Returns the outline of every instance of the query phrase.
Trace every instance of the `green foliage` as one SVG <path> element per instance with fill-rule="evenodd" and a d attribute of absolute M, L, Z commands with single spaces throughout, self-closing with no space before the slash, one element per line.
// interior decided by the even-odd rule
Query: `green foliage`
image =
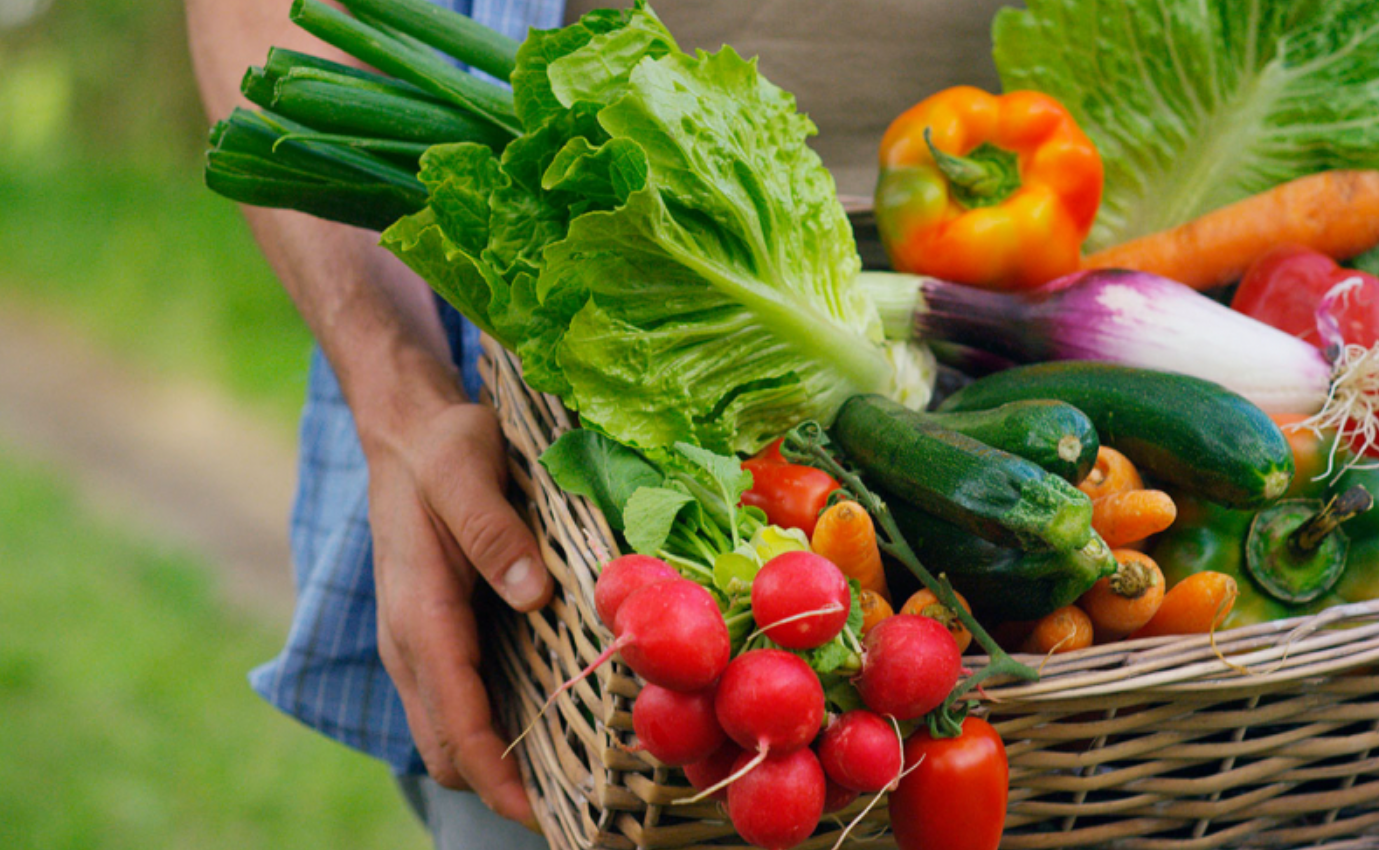
<path fill-rule="evenodd" d="M 1005 90 L 1034 89 L 1049 93 L 1069 108 L 1099 149 L 1105 163 L 1106 185 L 1098 218 L 1087 247 L 1094 249 L 1174 226 L 1287 180 L 1330 168 L 1373 168 L 1379 165 L 1379 112 L 1375 108 L 1376 79 L 1379 75 L 1379 7 L 1368 0 L 1251 0 L 1166 4 L 1157 0 L 1031 0 L 1026 10 L 1002 9 L 993 24 L 994 55 Z"/>
<path fill-rule="evenodd" d="M 0 66 L 6 70 L 0 78 L 0 155 L 22 127 L 3 111 L 7 100 L 21 94 L 35 74 L 42 77 L 48 107 L 61 110 L 53 127 L 62 134 L 51 138 L 47 151 L 80 158 L 134 162 L 164 172 L 196 168 L 204 147 L 207 123 L 200 106 L 187 51 L 182 3 L 171 0 L 86 0 L 80 3 L 55 2 L 33 19 L 12 30 L 0 29 Z"/>
<path fill-rule="evenodd" d="M 44 470 L 22 465 L 0 450 L 0 729 L 0 833 L 11 850 L 129 850 L 149 848 L 422 848 L 425 834 L 397 795 L 385 767 L 302 729 L 258 699 L 247 686 L 246 671 L 276 653 L 281 637 L 277 629 L 226 611 L 203 564 L 96 519 Z"/>
<path fill-rule="evenodd" d="M 246 224 L 233 205 L 208 193 L 190 172 L 175 179 L 153 179 L 143 169 L 80 167 L 52 175 L 0 172 L 0 298 L 15 298 L 61 318 L 81 333 L 166 375 L 206 380 L 223 387 L 287 425 L 294 420 L 303 395 L 309 334 L 251 239 Z"/>

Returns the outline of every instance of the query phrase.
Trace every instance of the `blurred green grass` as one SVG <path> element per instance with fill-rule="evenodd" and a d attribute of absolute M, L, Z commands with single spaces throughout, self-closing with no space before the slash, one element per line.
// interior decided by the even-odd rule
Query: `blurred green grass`
<path fill-rule="evenodd" d="M 423 830 L 402 804 L 385 767 L 302 729 L 258 699 L 245 684 L 246 671 L 272 655 L 281 643 L 277 630 L 225 608 L 208 567 L 191 555 L 123 531 L 82 504 L 69 483 L 0 447 L 0 728 L 0 844 L 13 850 L 111 850 L 159 848 L 402 848 L 426 846 Z"/>
<path fill-rule="evenodd" d="M 0 846 L 8 850 L 331 847 L 346 850 L 421 848 L 428 843 L 382 765 L 302 728 L 254 696 L 244 677 L 282 647 L 283 625 L 225 605 L 213 565 L 150 534 L 134 534 L 82 503 L 78 484 L 0 444 Z M 179 0 L 89 0 L 83 3 L 0 0 L 0 307 L 14 303 L 100 345 L 113 360 L 134 362 L 142 372 L 212 384 L 291 433 L 304 391 L 309 335 L 254 244 L 236 207 L 203 188 L 200 165 L 207 125 L 194 92 Z"/>
<path fill-rule="evenodd" d="M 310 339 L 308 332 L 254 244 L 236 206 L 204 189 L 196 171 L 161 173 L 136 164 L 103 164 L 79 161 L 55 173 L 0 169 L 0 297 L 20 300 L 158 374 L 207 380 L 281 423 L 290 423 L 301 406 Z"/>

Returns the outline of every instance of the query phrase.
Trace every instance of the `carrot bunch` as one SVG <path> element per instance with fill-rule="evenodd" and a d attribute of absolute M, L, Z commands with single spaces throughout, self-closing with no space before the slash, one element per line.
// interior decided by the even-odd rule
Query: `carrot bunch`
<path fill-rule="evenodd" d="M 1111 547 L 1118 566 L 1116 573 L 1101 579 L 1075 602 L 1013 632 L 1022 651 L 1041 654 L 1068 652 L 1111 641 L 1163 635 L 1207 633 L 1221 626 L 1239 592 L 1233 577 L 1217 572 L 1201 572 L 1169 588 L 1157 563 L 1138 549 L 1144 540 L 1170 527 L 1177 516 L 1176 505 L 1168 492 L 1147 488 L 1135 464 L 1113 448 L 1102 446 L 1090 476 L 1077 486 L 1093 500 L 1093 527 Z"/>

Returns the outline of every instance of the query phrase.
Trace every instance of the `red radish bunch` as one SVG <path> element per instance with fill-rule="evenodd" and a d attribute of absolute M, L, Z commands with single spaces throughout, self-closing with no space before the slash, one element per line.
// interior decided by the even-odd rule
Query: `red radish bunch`
<path fill-rule="evenodd" d="M 917 719 L 942 704 L 959 680 L 961 660 L 953 635 L 937 621 L 912 614 L 886 618 L 868 633 L 862 645 L 862 669 L 853 681 L 868 710 L 849 711 L 825 726 L 825 696 L 819 677 L 803 657 L 780 648 L 751 649 L 733 658 L 726 624 L 714 595 L 658 559 L 633 554 L 608 562 L 595 587 L 595 606 L 616 637 L 599 661 L 617 652 L 646 683 L 633 706 L 633 725 L 640 747 L 664 764 L 683 767 L 698 796 L 723 800 L 734 827 L 744 839 L 767 850 L 786 850 L 812 835 L 825 811 L 843 810 L 860 795 L 895 789 L 903 774 L 903 750 L 894 722 Z M 816 554 L 795 550 L 765 563 L 751 584 L 752 614 L 762 634 L 779 646 L 798 651 L 819 647 L 835 639 L 846 625 L 852 598 L 845 577 L 833 563 Z"/>

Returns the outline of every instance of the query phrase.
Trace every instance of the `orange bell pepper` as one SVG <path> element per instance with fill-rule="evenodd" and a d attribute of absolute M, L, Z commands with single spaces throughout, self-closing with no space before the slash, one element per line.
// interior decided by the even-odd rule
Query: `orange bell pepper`
<path fill-rule="evenodd" d="M 1019 91 L 997 96 L 969 86 L 958 86 L 935 94 L 901 114 L 889 127 L 880 145 L 881 174 L 876 195 L 876 216 L 885 245 L 895 269 L 994 289 L 1017 290 L 1033 288 L 1079 268 L 1081 245 L 1092 225 L 1102 196 L 1103 166 L 1095 146 L 1056 99 L 1037 92 Z"/>

